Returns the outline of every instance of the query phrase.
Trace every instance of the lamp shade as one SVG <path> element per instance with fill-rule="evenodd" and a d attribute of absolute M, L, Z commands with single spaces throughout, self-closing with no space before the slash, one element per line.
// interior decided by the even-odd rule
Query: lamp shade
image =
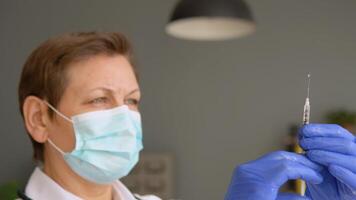
<path fill-rule="evenodd" d="M 180 0 L 174 9 L 168 24 L 166 26 L 166 31 L 168 34 L 181 39 L 198 40 L 222 40 L 240 37 L 247 35 L 255 31 L 256 26 L 251 12 L 247 4 L 242 0 Z"/>

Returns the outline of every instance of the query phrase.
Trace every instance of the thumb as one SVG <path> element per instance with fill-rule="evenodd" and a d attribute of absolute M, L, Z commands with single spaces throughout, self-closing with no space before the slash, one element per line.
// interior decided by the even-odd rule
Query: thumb
<path fill-rule="evenodd" d="M 276 199 L 277 200 L 311 200 L 311 199 L 305 196 L 301 196 L 291 193 L 279 193 Z"/>

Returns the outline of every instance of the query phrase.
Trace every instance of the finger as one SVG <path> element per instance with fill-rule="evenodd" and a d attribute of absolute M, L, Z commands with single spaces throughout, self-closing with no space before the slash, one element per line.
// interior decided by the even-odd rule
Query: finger
<path fill-rule="evenodd" d="M 300 196 L 295 194 L 289 193 L 281 193 L 277 196 L 276 200 L 312 200 L 309 198 L 304 196 Z"/>
<path fill-rule="evenodd" d="M 311 150 L 322 150 L 349 155 L 356 155 L 356 144 L 354 141 L 342 138 L 332 138 L 318 137 L 315 137 L 311 138 L 302 138 L 299 143 L 302 148 L 306 151 Z"/>
<path fill-rule="evenodd" d="M 355 140 L 355 138 L 350 132 L 338 125 L 334 124 L 310 124 L 303 126 L 299 131 L 299 135 L 302 137 L 328 137 L 339 138 L 343 138 L 351 140 Z"/>
<path fill-rule="evenodd" d="M 274 160 L 278 161 L 281 160 L 286 160 L 299 163 L 307 167 L 317 171 L 321 171 L 323 169 L 322 166 L 318 165 L 318 164 L 313 162 L 310 160 L 304 155 L 299 154 L 290 152 L 282 151 L 276 151 L 278 152 L 273 152 L 263 157 L 262 159 L 271 160 L 271 159 Z"/>
<path fill-rule="evenodd" d="M 356 157 L 354 156 L 331 152 L 327 151 L 319 150 L 308 150 L 306 156 L 311 160 L 320 164 L 328 167 L 331 165 L 336 165 L 347 169 L 353 172 L 354 173 L 356 173 Z"/>
<path fill-rule="evenodd" d="M 350 189 L 356 191 L 356 174 L 349 170 L 339 166 L 335 165 L 331 164 L 333 165 L 328 166 L 330 167 L 328 168 L 330 173 L 341 182 L 348 186 Z"/>
<path fill-rule="evenodd" d="M 322 176 L 315 170 L 314 170 L 299 163 L 287 160 L 281 165 L 277 168 L 276 167 L 276 172 L 280 172 L 279 173 L 272 175 L 271 173 L 271 180 L 275 180 L 275 183 L 279 186 L 283 185 L 286 181 L 291 180 L 302 179 L 306 181 L 314 184 L 318 184 L 322 182 L 323 180 Z"/>

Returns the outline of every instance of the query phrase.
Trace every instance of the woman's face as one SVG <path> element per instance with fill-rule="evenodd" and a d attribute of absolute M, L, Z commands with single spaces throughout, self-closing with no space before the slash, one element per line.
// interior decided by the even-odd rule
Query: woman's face
<path fill-rule="evenodd" d="M 131 65 L 125 57 L 120 55 L 109 56 L 105 55 L 98 55 L 87 60 L 72 64 L 69 68 L 67 75 L 68 79 L 67 86 L 57 107 L 60 112 L 70 118 L 72 116 L 87 112 L 108 109 L 126 104 L 132 110 L 138 111 L 138 107 L 140 99 L 140 92 L 138 83 Z M 69 152 L 75 148 L 75 137 L 72 124 L 56 114 L 54 118 L 51 122 L 48 127 L 49 138 L 61 149 L 65 152 Z"/>

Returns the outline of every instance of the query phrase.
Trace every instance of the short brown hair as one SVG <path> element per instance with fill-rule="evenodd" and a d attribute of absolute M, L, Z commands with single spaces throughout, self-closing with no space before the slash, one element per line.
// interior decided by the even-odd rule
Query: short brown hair
<path fill-rule="evenodd" d="M 23 105 L 27 96 L 35 96 L 46 100 L 55 107 L 58 105 L 65 90 L 67 83 L 66 72 L 69 64 L 87 59 L 96 55 L 102 54 L 107 55 L 122 55 L 126 57 L 133 67 L 137 80 L 138 78 L 138 74 L 133 62 L 133 58 L 131 46 L 129 42 L 123 34 L 116 32 L 79 32 L 75 33 L 68 33 L 49 39 L 36 48 L 29 56 L 23 67 L 18 90 L 19 105 L 21 114 L 24 118 Z M 30 137 L 34 148 L 34 159 L 37 161 L 43 161 L 43 144 L 37 142 Z M 49 116 L 53 118 L 53 112 L 49 109 Z"/>

